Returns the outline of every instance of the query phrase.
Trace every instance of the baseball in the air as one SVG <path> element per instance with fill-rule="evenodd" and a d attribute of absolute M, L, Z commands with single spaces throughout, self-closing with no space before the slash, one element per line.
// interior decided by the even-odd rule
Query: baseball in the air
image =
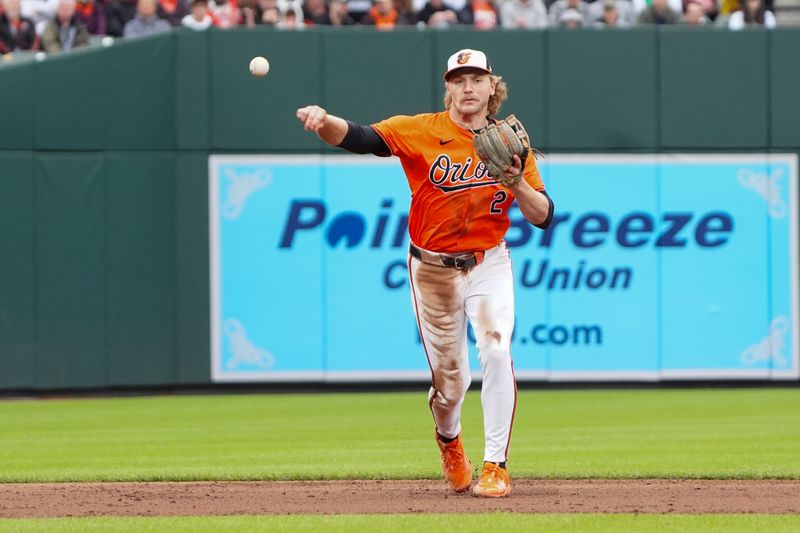
<path fill-rule="evenodd" d="M 251 74 L 257 77 L 265 76 L 268 72 L 270 67 L 268 60 L 266 58 L 259 56 L 252 58 L 249 66 Z"/>

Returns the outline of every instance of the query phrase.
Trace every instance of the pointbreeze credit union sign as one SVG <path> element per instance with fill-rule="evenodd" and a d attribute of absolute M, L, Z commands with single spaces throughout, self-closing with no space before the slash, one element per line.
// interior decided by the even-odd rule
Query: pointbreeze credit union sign
<path fill-rule="evenodd" d="M 506 242 L 511 251 L 516 281 L 516 326 L 512 349 L 518 380 L 631 380 L 751 378 L 762 379 L 796 379 L 800 374 L 798 339 L 797 156 L 776 154 L 670 155 L 553 155 L 540 160 L 539 167 L 557 209 L 551 227 L 544 232 L 528 224 L 514 207 Z M 363 156 L 225 156 L 210 156 L 210 206 L 212 375 L 215 381 L 306 381 L 427 379 L 429 372 L 411 307 L 407 271 L 409 189 L 398 160 Z M 475 377 L 481 377 L 474 349 L 470 355 Z"/>

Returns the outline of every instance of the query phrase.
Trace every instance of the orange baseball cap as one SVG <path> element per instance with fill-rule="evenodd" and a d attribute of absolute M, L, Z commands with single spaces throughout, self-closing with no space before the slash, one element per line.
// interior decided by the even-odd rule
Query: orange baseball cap
<path fill-rule="evenodd" d="M 450 56 L 447 62 L 447 69 L 444 75 L 445 80 L 455 71 L 464 68 L 472 68 L 484 71 L 490 75 L 492 72 L 492 68 L 488 59 L 484 52 L 470 49 L 462 49 Z"/>

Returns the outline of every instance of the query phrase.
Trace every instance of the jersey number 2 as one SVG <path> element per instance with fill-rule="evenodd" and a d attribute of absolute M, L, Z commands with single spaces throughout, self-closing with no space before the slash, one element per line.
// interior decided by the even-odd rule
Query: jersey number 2
<path fill-rule="evenodd" d="M 507 193 L 504 191 L 497 191 L 494 195 L 493 200 L 490 206 L 490 213 L 495 214 L 502 214 L 502 210 L 499 206 L 506 201 L 507 197 Z"/>

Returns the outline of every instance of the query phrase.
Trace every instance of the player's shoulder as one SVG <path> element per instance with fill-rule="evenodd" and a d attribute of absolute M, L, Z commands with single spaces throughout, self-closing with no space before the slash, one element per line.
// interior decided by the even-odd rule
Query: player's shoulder
<path fill-rule="evenodd" d="M 414 116 L 421 122 L 432 124 L 436 124 L 444 122 L 448 122 L 448 114 L 445 110 L 440 112 L 423 113 Z"/>
<path fill-rule="evenodd" d="M 446 113 L 447 112 L 427 112 L 423 113 L 409 115 L 396 115 L 392 118 L 408 119 L 421 120 L 432 120 Z"/>
<path fill-rule="evenodd" d="M 424 134 L 438 129 L 440 122 L 440 118 L 438 113 L 424 113 L 413 115 L 395 115 L 373 125 L 379 132 L 389 135 L 395 135 L 419 137 Z"/>
<path fill-rule="evenodd" d="M 435 121 L 438 113 L 420 113 L 422 114 L 408 115 L 397 115 L 387 118 L 382 122 L 390 122 L 396 124 L 413 125 L 430 123 Z"/>

